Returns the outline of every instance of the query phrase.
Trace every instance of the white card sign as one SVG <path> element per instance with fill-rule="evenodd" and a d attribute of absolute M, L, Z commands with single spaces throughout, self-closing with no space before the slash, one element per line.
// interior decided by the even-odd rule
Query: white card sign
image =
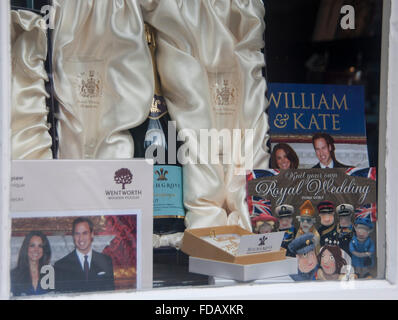
<path fill-rule="evenodd" d="M 79 217 L 88 218 L 93 224 L 95 230 L 99 230 L 100 234 L 95 234 L 93 245 L 97 244 L 102 254 L 107 255 L 113 259 L 114 268 L 115 290 L 138 289 L 152 289 L 153 274 L 152 240 L 153 224 L 153 165 L 144 160 L 135 159 L 133 160 L 89 160 L 13 161 L 11 171 L 10 205 L 13 235 L 11 245 L 15 245 L 12 259 L 16 261 L 21 241 L 32 230 L 41 232 L 52 240 L 53 253 L 52 258 L 57 259 L 75 249 L 71 238 L 72 222 Z M 124 233 L 127 229 L 128 236 L 135 240 L 136 246 L 118 245 L 127 238 Z M 55 287 L 55 291 L 62 293 L 67 289 Z M 65 246 L 65 239 L 70 239 L 71 246 Z M 109 240 L 118 237 L 115 241 Z"/>
<path fill-rule="evenodd" d="M 146 215 L 152 219 L 152 207 L 153 187 L 152 183 L 153 172 L 149 172 L 153 167 L 146 160 L 68 160 L 12 161 L 10 209 L 12 213 L 17 213 L 29 211 L 100 210 L 111 209 L 141 209 L 147 206 L 151 211 Z"/>
<path fill-rule="evenodd" d="M 281 245 L 285 232 L 273 232 L 275 233 L 270 233 L 250 235 L 245 235 L 240 237 L 240 241 L 237 253 L 237 255 L 244 255 L 256 253 L 268 252 L 279 251 L 281 246 Z"/>

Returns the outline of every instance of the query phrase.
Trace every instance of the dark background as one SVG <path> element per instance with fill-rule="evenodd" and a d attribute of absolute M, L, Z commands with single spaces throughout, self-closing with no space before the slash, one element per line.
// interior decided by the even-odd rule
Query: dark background
<path fill-rule="evenodd" d="M 266 75 L 267 82 L 332 84 L 351 85 L 363 85 L 365 89 L 365 103 L 367 135 L 370 165 L 377 167 L 378 157 L 378 136 L 381 47 L 382 0 L 263 0 L 266 10 L 265 19 L 266 27 L 265 39 L 266 47 L 265 51 L 267 64 Z M 340 14 L 340 8 L 346 4 L 352 5 L 355 10 L 355 30 L 342 30 L 340 26 L 340 20 L 344 15 Z"/>

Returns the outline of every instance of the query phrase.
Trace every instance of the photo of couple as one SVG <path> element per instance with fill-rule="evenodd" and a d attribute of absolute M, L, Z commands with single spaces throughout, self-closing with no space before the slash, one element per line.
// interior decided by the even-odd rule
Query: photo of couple
<path fill-rule="evenodd" d="M 136 285 L 136 216 L 105 216 L 99 219 L 88 217 L 64 218 L 49 218 L 49 224 L 54 225 L 54 220 L 63 226 L 71 222 L 69 230 L 65 230 L 65 234 L 60 236 L 53 232 L 34 230 L 26 232 L 21 245 L 18 250 L 12 250 L 12 255 L 15 255 L 15 266 L 11 270 L 11 292 L 14 297 L 49 294 L 54 293 L 68 293 L 102 291 L 109 291 L 127 288 L 134 289 Z M 13 219 L 13 231 L 22 225 L 27 224 L 36 218 L 28 219 Z M 71 235 L 72 240 L 69 245 L 64 242 L 67 234 Z M 100 225 L 95 225 L 94 220 L 100 221 Z M 13 236 L 14 243 L 20 237 Z M 36 226 L 38 222 L 30 224 Z M 97 247 L 104 248 L 98 250 Z"/>
<path fill-rule="evenodd" d="M 326 133 L 317 133 L 312 136 L 312 143 L 315 154 L 319 162 L 311 168 L 346 168 L 351 166 L 348 164 L 342 164 L 336 159 L 334 138 L 330 135 Z M 270 166 L 273 169 L 298 169 L 300 165 L 299 157 L 292 147 L 286 143 L 278 143 L 273 147 Z"/>

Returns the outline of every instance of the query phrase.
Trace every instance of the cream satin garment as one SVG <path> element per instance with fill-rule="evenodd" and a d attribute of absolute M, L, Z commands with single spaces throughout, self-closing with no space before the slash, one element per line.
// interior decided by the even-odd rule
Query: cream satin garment
<path fill-rule="evenodd" d="M 42 159 L 52 159 L 52 140 L 48 131 L 50 126 L 47 123 L 48 109 L 46 105 L 46 98 L 49 96 L 45 89 L 45 82 L 49 80 L 44 65 L 47 54 L 47 39 L 45 23 L 41 16 L 32 12 L 24 10 L 11 11 L 11 33 L 12 55 L 12 95 L 11 118 L 11 139 L 12 159 L 27 159 L 31 160 Z"/>
<path fill-rule="evenodd" d="M 266 95 L 266 83 L 261 71 L 265 64 L 265 58 L 261 50 L 264 46 L 263 36 L 265 31 L 264 16 L 264 7 L 261 1 L 254 0 L 252 1 L 233 1 L 231 15 L 236 18 L 231 20 L 231 30 L 237 40 L 234 51 L 244 82 L 242 92 L 241 106 L 238 117 L 238 126 L 242 131 L 242 140 L 238 143 L 234 143 L 232 150 L 235 165 L 229 167 L 226 179 L 227 201 L 230 212 L 228 224 L 239 224 L 248 230 L 252 228 L 246 200 L 246 170 L 269 168 L 269 155 L 267 146 L 269 125 L 265 111 L 268 106 Z M 245 133 L 245 129 L 251 129 L 253 134 Z"/>
<path fill-rule="evenodd" d="M 58 115 L 59 158 L 68 159 L 115 159 L 132 158 L 134 154 L 134 142 L 128 130 L 141 124 L 148 116 L 153 96 L 154 86 L 151 57 L 145 39 L 144 23 L 138 2 L 134 0 L 54 0 L 56 10 L 55 27 L 53 34 L 53 47 L 54 83 L 57 98 L 60 104 L 60 111 Z"/>
<path fill-rule="evenodd" d="M 264 7 L 260 1 L 249 1 L 213 0 L 191 1 L 165 0 L 159 1 L 143 0 L 144 18 L 158 30 L 158 65 L 163 90 L 172 119 L 176 120 L 179 131 L 190 129 L 199 137 L 201 129 L 243 129 L 239 142 L 245 141 L 244 129 L 249 128 L 255 129 L 253 150 L 255 164 L 263 168 L 267 166 L 268 154 L 265 147 L 268 127 L 265 113 L 265 82 L 261 74 L 261 68 L 264 64 L 264 58 L 260 51 L 263 44 L 262 36 Z M 243 165 L 241 158 L 236 164 L 216 164 L 208 163 L 208 159 L 201 150 L 190 154 L 190 160 L 196 160 L 202 157 L 206 163 L 184 165 L 184 202 L 187 209 L 186 224 L 188 228 L 204 227 L 231 224 L 239 224 L 250 230 L 249 214 L 245 202 L 245 175 L 235 175 L 235 166 L 240 170 Z M 232 151 L 222 144 L 216 143 L 218 154 L 225 156 L 229 150 L 232 157 L 238 159 L 240 148 L 233 143 Z M 191 139 L 185 144 L 194 149 L 199 140 Z"/>

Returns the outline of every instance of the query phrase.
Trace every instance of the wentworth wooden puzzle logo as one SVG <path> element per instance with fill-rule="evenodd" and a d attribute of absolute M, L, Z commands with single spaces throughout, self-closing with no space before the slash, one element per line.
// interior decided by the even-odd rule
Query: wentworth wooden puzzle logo
<path fill-rule="evenodd" d="M 114 172 L 113 179 L 116 185 L 121 185 L 121 189 L 116 190 L 114 189 L 105 189 L 105 195 L 108 200 L 137 200 L 141 198 L 143 193 L 142 189 L 135 189 L 131 186 L 127 189 L 127 185 L 132 185 L 133 183 L 133 174 L 128 168 L 122 168 Z"/>
<path fill-rule="evenodd" d="M 126 185 L 129 184 L 131 184 L 133 179 L 133 175 L 130 170 L 126 168 L 123 168 L 115 172 L 114 179 L 114 180 L 116 184 L 120 184 L 122 185 L 122 189 L 124 190 Z"/>

